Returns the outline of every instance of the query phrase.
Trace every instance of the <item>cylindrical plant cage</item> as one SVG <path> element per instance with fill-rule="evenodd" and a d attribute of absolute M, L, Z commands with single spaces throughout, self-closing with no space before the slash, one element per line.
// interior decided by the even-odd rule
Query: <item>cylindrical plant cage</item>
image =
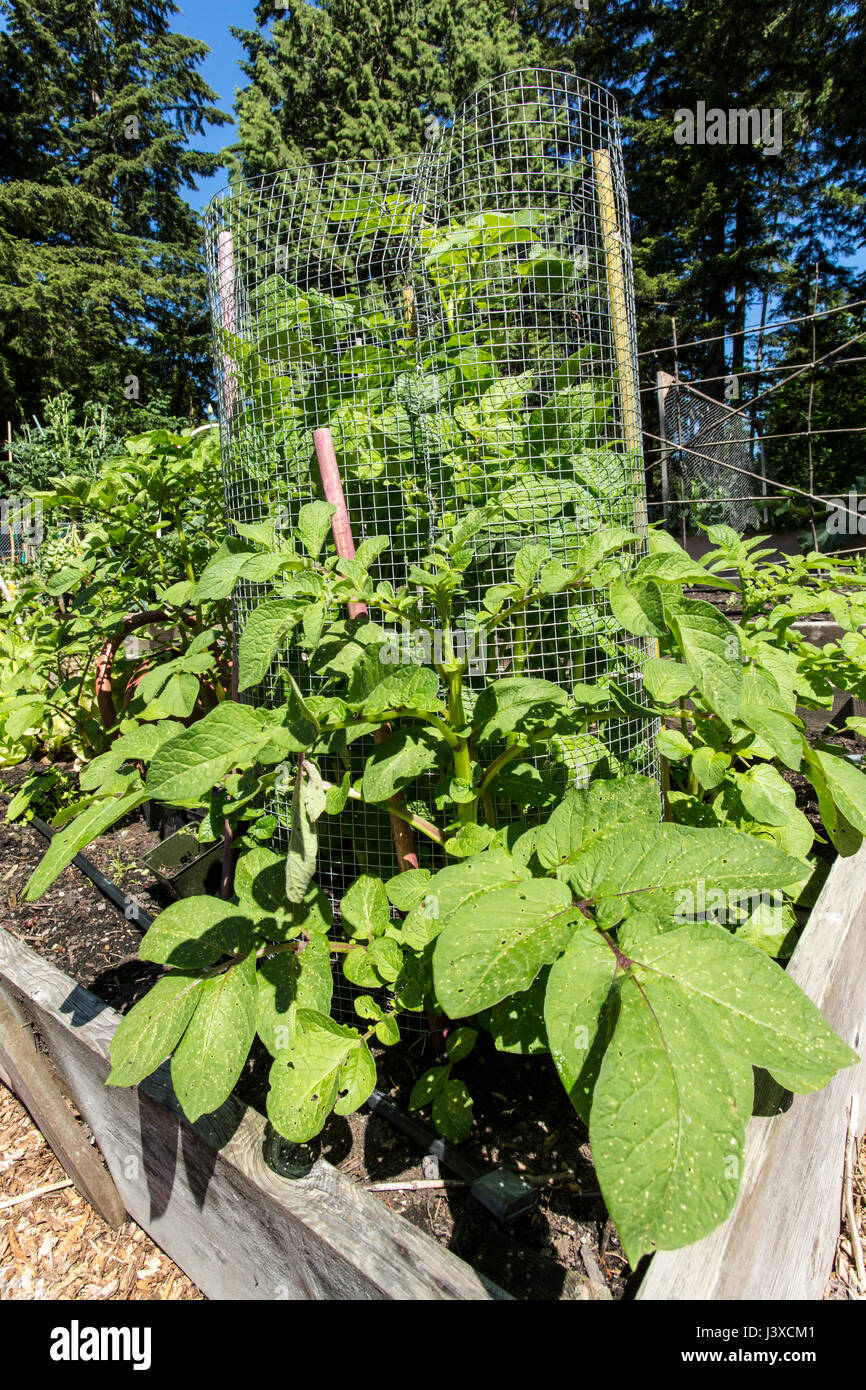
<path fill-rule="evenodd" d="M 232 187 L 211 201 L 206 221 L 227 512 L 233 524 L 293 524 L 302 505 L 322 495 L 312 438 L 315 428 L 330 429 L 355 540 L 388 535 L 391 545 L 377 560 L 378 577 L 399 586 L 445 528 L 475 507 L 493 507 L 493 522 L 478 538 L 466 577 L 465 612 L 477 611 L 489 586 L 512 579 L 515 555 L 533 540 L 567 565 L 586 538 L 607 525 L 646 528 L 628 217 L 615 101 L 602 89 L 563 73 L 526 69 L 498 77 L 474 95 L 418 159 L 295 168 Z M 469 691 L 498 676 L 533 675 L 569 686 L 611 678 L 638 696 L 645 645 L 623 632 L 604 603 L 560 594 L 536 612 L 525 610 L 499 629 L 490 650 L 469 650 Z M 553 743 L 535 762 L 500 780 L 497 795 L 527 820 L 548 812 L 569 785 L 585 784 L 595 770 L 655 772 L 651 725 L 638 717 Z M 389 878 L 398 869 L 386 811 L 351 803 L 352 812 L 320 823 L 320 882 L 335 901 L 361 871 Z M 252 697 L 258 703 L 280 702 L 287 668 L 305 691 L 321 690 L 340 671 L 341 653 L 333 645 L 309 658 L 289 645 Z M 267 588 L 245 581 L 236 592 L 236 635 Z M 340 752 L 358 777 L 373 743 L 363 737 Z M 276 799 L 280 827 L 287 834 L 289 796 Z"/>

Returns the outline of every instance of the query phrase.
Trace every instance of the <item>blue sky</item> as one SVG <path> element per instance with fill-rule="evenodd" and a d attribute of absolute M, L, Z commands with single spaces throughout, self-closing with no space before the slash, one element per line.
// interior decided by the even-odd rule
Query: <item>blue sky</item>
<path fill-rule="evenodd" d="M 172 18 L 173 31 L 203 40 L 212 50 L 200 70 L 204 78 L 218 95 L 217 105 L 229 115 L 234 115 L 232 110 L 235 90 L 244 80 L 238 64 L 245 51 L 230 33 L 229 25 L 254 28 L 254 0 L 177 0 L 181 11 Z M 201 209 L 213 194 L 226 183 L 225 172 L 220 172 L 211 179 L 202 180 L 198 192 L 187 192 L 187 199 L 194 208 Z M 198 148 L 219 150 L 234 140 L 233 126 L 212 127 L 206 136 L 192 142 Z"/>

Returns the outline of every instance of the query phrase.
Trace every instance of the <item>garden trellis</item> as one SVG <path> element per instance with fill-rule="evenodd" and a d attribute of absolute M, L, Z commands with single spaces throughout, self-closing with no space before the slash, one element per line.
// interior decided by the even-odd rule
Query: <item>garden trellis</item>
<path fill-rule="evenodd" d="M 333 444 L 355 544 L 372 548 L 378 536 L 390 542 L 377 561 L 377 578 L 398 585 L 442 532 L 474 508 L 490 507 L 490 524 L 478 535 L 451 641 L 468 662 L 467 691 L 491 676 L 533 675 L 568 686 L 612 677 L 637 696 L 646 643 L 623 632 L 604 603 L 558 593 L 542 614 L 526 609 L 498 631 L 489 651 L 474 649 L 472 618 L 490 587 L 509 580 L 517 553 L 532 541 L 566 564 L 599 528 L 620 524 L 640 532 L 646 525 L 627 205 L 615 102 L 605 91 L 568 74 L 526 69 L 487 83 L 438 133 L 421 158 L 295 168 L 233 186 L 211 202 L 206 219 L 227 511 L 234 527 L 295 525 L 300 507 L 323 494 L 311 436 L 326 429 Z M 530 775 L 541 785 L 582 783 L 604 762 L 614 771 L 653 771 L 655 762 L 649 721 L 624 716 L 599 737 L 590 732 L 554 743 Z M 359 870 L 388 877 L 398 865 L 383 809 L 356 804 L 351 837 L 320 827 L 320 882 L 336 898 Z M 304 693 L 341 670 L 340 645 L 317 649 L 308 662 L 289 647 L 248 699 L 277 704 L 288 671 Z M 440 635 L 425 636 L 409 628 L 383 637 L 381 660 L 428 662 Z M 244 579 L 234 602 L 237 634 L 269 586 Z M 373 745 L 365 736 L 334 753 L 357 776 Z M 285 833 L 289 796 L 277 793 L 278 817 Z M 512 787 L 532 816 L 533 788 Z M 509 780 L 503 775 L 497 795 L 509 798 Z M 348 618 L 343 644 L 357 640 Z"/>

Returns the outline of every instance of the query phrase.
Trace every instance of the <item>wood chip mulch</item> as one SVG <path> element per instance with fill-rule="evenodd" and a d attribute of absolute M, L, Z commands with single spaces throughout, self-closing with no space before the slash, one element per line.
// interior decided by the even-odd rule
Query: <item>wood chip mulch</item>
<path fill-rule="evenodd" d="M 0 1082 L 0 1300 L 104 1300 L 153 1301 L 202 1300 L 202 1293 L 135 1223 L 128 1219 L 121 1227 L 112 1230 L 71 1185 L 7 1207 L 3 1203 L 49 1185 L 63 1183 L 67 1176 L 19 1100 Z"/>
<path fill-rule="evenodd" d="M 824 1295 L 825 1300 L 866 1300 L 866 1285 L 858 1276 L 858 1257 L 862 1271 L 866 1257 L 866 1135 L 863 1135 L 850 1177 L 856 1234 L 852 1233 L 847 1217 L 843 1221 L 837 1247 L 835 1264 Z"/>

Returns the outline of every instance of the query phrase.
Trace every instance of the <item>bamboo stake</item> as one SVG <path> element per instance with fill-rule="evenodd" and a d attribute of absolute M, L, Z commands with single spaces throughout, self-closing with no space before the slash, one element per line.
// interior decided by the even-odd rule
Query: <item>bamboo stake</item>
<path fill-rule="evenodd" d="M 234 275 L 234 247 L 232 233 L 225 229 L 218 235 L 218 277 L 220 300 L 220 322 L 225 333 L 234 336 L 236 332 L 236 313 Z M 234 891 L 235 852 L 234 845 L 236 834 L 229 821 L 225 819 L 220 891 L 222 899 L 228 899 Z M 233 360 L 224 347 L 225 377 L 224 383 L 225 425 L 230 428 L 237 401 L 237 375 Z M 230 699 L 234 701 L 239 699 L 238 647 L 234 620 L 232 626 L 232 666 Z"/>
<path fill-rule="evenodd" d="M 330 429 L 324 427 L 313 431 L 314 446 L 325 497 L 336 509 L 331 520 L 331 528 L 337 553 L 342 559 L 354 559 L 355 547 Z M 406 822 L 389 810 L 389 818 L 394 846 L 400 872 L 419 867 L 412 831 Z M 368 616 L 368 606 L 362 602 L 349 602 L 348 607 L 349 618 L 364 618 Z M 385 725 L 374 731 L 374 741 L 381 742 L 390 733 L 390 725 Z M 402 808 L 402 798 L 394 796 L 388 804 Z"/>
<path fill-rule="evenodd" d="M 607 149 L 596 149 L 593 153 L 593 163 L 601 216 L 602 235 L 612 322 L 617 373 L 626 446 L 638 456 L 635 466 L 635 480 L 638 487 L 635 515 L 636 530 L 643 531 L 647 529 L 648 520 L 643 491 L 642 449 L 636 363 L 632 349 L 622 250 L 622 239 L 618 226 L 610 155 Z"/>

